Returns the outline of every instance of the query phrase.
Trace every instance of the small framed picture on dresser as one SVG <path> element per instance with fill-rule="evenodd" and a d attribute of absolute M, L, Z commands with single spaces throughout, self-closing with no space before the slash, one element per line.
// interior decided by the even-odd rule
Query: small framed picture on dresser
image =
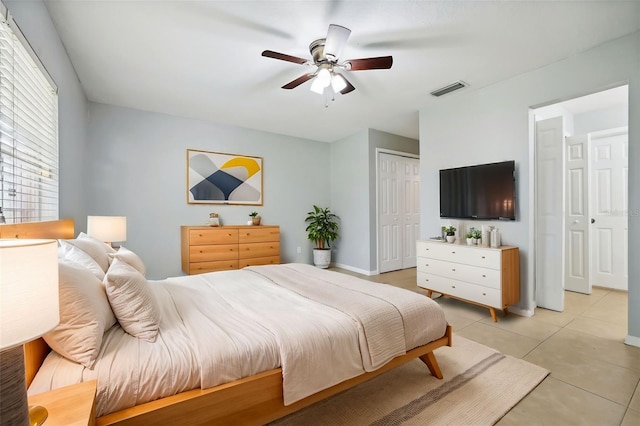
<path fill-rule="evenodd" d="M 187 149 L 187 203 L 192 204 L 225 204 L 248 205 L 263 205 L 263 158 L 245 155 L 211 152 L 191 149 Z"/>

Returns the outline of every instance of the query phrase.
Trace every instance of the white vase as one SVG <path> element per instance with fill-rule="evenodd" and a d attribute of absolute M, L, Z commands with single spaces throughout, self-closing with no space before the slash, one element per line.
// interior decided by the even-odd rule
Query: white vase
<path fill-rule="evenodd" d="M 331 249 L 320 249 L 314 248 L 313 253 L 314 265 L 319 268 L 323 268 L 324 269 L 329 267 L 331 260 Z"/>
<path fill-rule="evenodd" d="M 473 245 L 474 243 L 474 239 L 470 238 L 467 238 L 466 241 L 467 245 Z"/>
<path fill-rule="evenodd" d="M 447 234 L 446 239 L 448 243 L 453 243 L 455 240 L 455 235 L 448 235 Z"/>

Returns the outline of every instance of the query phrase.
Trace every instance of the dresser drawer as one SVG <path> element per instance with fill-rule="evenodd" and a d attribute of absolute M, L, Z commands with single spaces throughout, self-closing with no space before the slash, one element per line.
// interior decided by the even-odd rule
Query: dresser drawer
<path fill-rule="evenodd" d="M 279 242 L 266 242 L 262 243 L 255 243 L 239 244 L 239 259 L 243 259 L 263 257 L 272 256 L 279 256 L 280 251 Z"/>
<path fill-rule="evenodd" d="M 475 266 L 496 269 L 500 269 L 501 255 L 501 251 L 497 249 L 474 247 L 440 242 L 434 243 L 423 241 L 417 241 L 417 256 L 459 263 L 463 263 Z"/>
<path fill-rule="evenodd" d="M 238 243 L 238 229 L 229 229 L 221 228 L 217 229 L 213 228 L 203 228 L 201 229 L 193 229 L 189 230 L 189 246 L 198 245 L 229 244 Z"/>
<path fill-rule="evenodd" d="M 445 261 L 420 257 L 417 260 L 417 266 L 418 270 L 428 273 L 444 277 L 481 285 L 497 289 L 501 288 L 501 271 L 497 269 L 492 269 Z"/>
<path fill-rule="evenodd" d="M 500 289 L 491 288 L 451 279 L 446 278 L 419 271 L 417 275 L 418 286 L 440 293 L 452 296 L 484 305 L 503 309 Z"/>
<path fill-rule="evenodd" d="M 269 256 L 253 258 L 243 259 L 239 259 L 239 268 L 243 268 L 247 266 L 255 266 L 273 264 L 280 264 L 280 259 L 279 255 L 277 256 Z"/>
<path fill-rule="evenodd" d="M 279 227 L 261 227 L 257 226 L 255 227 L 251 227 L 243 228 L 239 230 L 239 238 L 238 242 L 241 244 L 246 243 L 271 242 L 275 241 L 279 241 Z"/>
<path fill-rule="evenodd" d="M 209 272 L 219 271 L 233 269 L 238 269 L 238 260 L 228 260 L 224 261 L 217 261 L 201 262 L 189 263 L 189 274 L 197 274 Z"/>
<path fill-rule="evenodd" d="M 238 244 L 221 244 L 219 245 L 197 245 L 189 247 L 190 262 L 216 261 L 221 260 L 236 260 L 238 257 Z"/>

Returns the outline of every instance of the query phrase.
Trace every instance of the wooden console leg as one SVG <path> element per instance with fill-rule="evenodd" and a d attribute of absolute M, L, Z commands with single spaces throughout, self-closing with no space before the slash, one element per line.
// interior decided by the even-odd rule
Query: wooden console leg
<path fill-rule="evenodd" d="M 427 292 L 427 297 L 431 298 L 432 294 L 432 290 L 426 290 Z"/>
<path fill-rule="evenodd" d="M 439 379 L 443 379 L 443 376 L 437 361 L 432 351 L 420 357 L 420 358 L 426 365 L 430 371 L 433 376 Z"/>
<path fill-rule="evenodd" d="M 492 318 L 494 322 L 498 322 L 496 313 L 494 308 L 493 307 L 489 307 L 490 313 Z"/>

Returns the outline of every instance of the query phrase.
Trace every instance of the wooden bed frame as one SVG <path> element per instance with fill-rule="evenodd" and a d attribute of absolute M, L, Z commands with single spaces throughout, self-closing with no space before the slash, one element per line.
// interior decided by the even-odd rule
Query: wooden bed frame
<path fill-rule="evenodd" d="M 439 347 L 452 345 L 452 327 L 448 325 L 445 334 L 440 338 L 394 359 L 378 370 L 363 374 L 312 395 L 286 407 L 283 402 L 282 372 L 279 368 L 211 388 L 207 389 L 196 389 L 146 403 L 97 418 L 97 425 L 197 424 L 224 424 L 261 425 L 279 418 L 357 385 L 393 368 L 417 358 L 424 362 L 433 376 L 442 379 L 442 374 L 433 351 Z M 58 221 L 20 224 L 14 225 L 0 225 L 0 238 L 74 238 L 74 223 L 72 218 Z M 25 344 L 25 365 L 27 385 L 29 385 L 50 349 L 42 338 Z"/>

